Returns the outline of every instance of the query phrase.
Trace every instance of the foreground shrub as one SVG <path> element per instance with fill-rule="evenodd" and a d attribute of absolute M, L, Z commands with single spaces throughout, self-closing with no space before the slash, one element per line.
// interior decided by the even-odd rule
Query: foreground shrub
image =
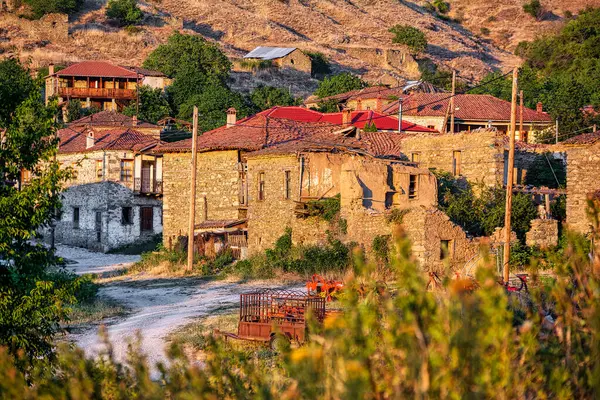
<path fill-rule="evenodd" d="M 122 25 L 134 25 L 140 22 L 143 18 L 143 13 L 137 5 L 137 0 L 109 0 L 106 10 L 106 16 L 117 21 Z"/>
<path fill-rule="evenodd" d="M 416 53 L 420 53 L 424 52 L 427 48 L 427 39 L 424 33 L 418 29 L 408 25 L 396 25 L 388 30 L 395 35 L 391 42 L 401 44 L 408 46 L 410 50 Z"/>

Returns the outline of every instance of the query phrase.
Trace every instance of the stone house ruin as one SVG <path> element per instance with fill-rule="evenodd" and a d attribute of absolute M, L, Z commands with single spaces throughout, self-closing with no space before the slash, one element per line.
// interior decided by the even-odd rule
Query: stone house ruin
<path fill-rule="evenodd" d="M 459 94 L 454 97 L 455 114 L 454 112 L 455 122 L 454 132 L 469 131 L 475 129 L 492 127 L 503 133 L 507 134 L 510 124 L 511 103 L 490 95 L 468 94 Z M 431 128 L 443 133 L 450 131 L 451 115 L 450 104 L 450 95 L 442 93 L 414 93 L 409 96 L 403 98 L 402 118 L 408 121 Z M 516 131 L 516 139 L 528 143 L 536 143 L 535 133 L 553 127 L 554 123 L 549 114 L 543 112 L 541 102 L 535 111 L 525 107 L 523 113 L 524 132 Z M 391 103 L 383 109 L 383 114 L 398 115 L 399 109 L 398 101 Z"/>
<path fill-rule="evenodd" d="M 64 103 L 74 99 L 79 99 L 87 107 L 95 107 L 101 110 L 107 110 L 120 111 L 132 101 L 136 99 L 137 88 L 144 85 L 154 88 L 166 89 L 173 81 L 160 72 L 147 70 L 142 68 L 120 66 L 101 61 L 83 61 L 56 72 L 53 63 L 49 67 L 49 74 L 45 79 L 45 101 L 48 102 L 50 98 L 58 97 L 59 103 Z"/>
<path fill-rule="evenodd" d="M 321 244 L 327 241 L 327 231 L 333 231 L 336 223 L 306 214 L 306 203 L 326 198 L 340 198 L 340 217 L 347 222 L 347 232 L 337 229 L 341 241 L 357 241 L 369 250 L 375 235 L 391 235 L 392 226 L 386 217 L 395 209 L 408 209 L 407 218 L 413 214 L 410 231 L 421 261 L 430 265 L 448 262 L 463 264 L 476 252 L 477 245 L 468 239 L 463 231 L 436 210 L 437 198 L 437 180 L 430 171 L 402 159 L 400 148 L 403 135 L 390 132 L 365 132 L 353 126 L 344 127 L 321 122 L 304 121 L 305 114 L 298 113 L 295 120 L 280 116 L 289 114 L 277 107 L 238 122 L 232 110 L 228 114 L 228 124 L 198 137 L 198 159 L 195 227 L 197 247 L 214 252 L 214 245 L 243 247 L 237 254 L 253 254 L 271 247 L 289 226 L 292 230 L 292 240 L 298 244 Z M 172 248 L 184 239 L 187 233 L 190 185 L 189 175 L 181 172 L 189 170 L 191 155 L 191 139 L 162 145 L 156 151 L 163 154 L 164 196 L 164 244 Z M 431 228 L 414 224 L 433 224 Z M 417 236 L 426 231 L 428 237 Z M 296 108 L 290 107 L 290 113 L 296 112 Z M 445 259 L 449 253 L 454 260 Z"/>
<path fill-rule="evenodd" d="M 162 232 L 162 157 L 158 154 L 149 152 L 161 142 L 151 133 L 146 134 L 131 127 L 119 127 L 93 126 L 95 121 L 92 117 L 90 125 L 81 124 L 81 120 L 58 131 L 60 144 L 57 159 L 63 168 L 71 167 L 75 173 L 63 195 L 63 210 L 54 230 L 55 240 L 60 243 L 88 248 L 103 252 L 123 246 L 145 241 Z M 45 232 L 48 239 L 51 232 Z"/>
<path fill-rule="evenodd" d="M 262 62 L 260 61 L 269 62 L 274 66 L 281 68 L 288 68 L 311 74 L 312 70 L 312 62 L 311 58 L 300 50 L 296 48 L 270 47 L 259 46 L 244 56 L 244 60 Z"/>

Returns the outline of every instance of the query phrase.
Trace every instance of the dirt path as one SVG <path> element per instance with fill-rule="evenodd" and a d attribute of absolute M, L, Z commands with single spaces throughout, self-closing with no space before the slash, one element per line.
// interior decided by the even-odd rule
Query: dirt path
<path fill-rule="evenodd" d="M 105 284 L 100 288 L 99 295 L 111 298 L 131 310 L 127 315 L 103 321 L 107 328 L 108 335 L 112 345 L 115 358 L 122 362 L 126 360 L 128 343 L 140 332 L 142 339 L 141 346 L 143 352 L 147 355 L 149 363 L 154 366 L 159 361 L 166 361 L 165 350 L 166 343 L 165 338 L 169 333 L 186 324 L 193 318 L 205 316 L 229 308 L 236 307 L 239 301 L 239 294 L 254 288 L 284 287 L 273 282 L 254 281 L 249 283 L 242 283 L 227 281 L 213 281 L 197 278 L 154 278 L 134 277 L 115 281 Z M 104 272 L 123 267 L 123 263 L 132 262 L 125 256 L 111 256 L 88 252 L 82 249 L 60 248 L 58 254 L 78 263 L 68 265 L 77 273 L 93 271 Z M 90 356 L 98 355 L 105 348 L 98 334 L 98 325 L 69 335 L 69 339 L 74 342 Z M 297 289 L 302 289 L 301 285 L 296 285 Z"/>

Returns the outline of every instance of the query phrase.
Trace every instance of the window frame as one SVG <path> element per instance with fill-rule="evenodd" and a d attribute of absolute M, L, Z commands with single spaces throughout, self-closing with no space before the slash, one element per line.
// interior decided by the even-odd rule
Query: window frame
<path fill-rule="evenodd" d="M 419 185 L 419 179 L 420 175 L 416 174 L 409 174 L 408 196 L 409 201 L 410 200 L 414 200 L 418 199 Z"/>
<path fill-rule="evenodd" d="M 461 176 L 462 170 L 461 172 L 462 158 L 462 151 L 460 150 L 453 150 L 452 157 L 452 175 L 456 177 Z"/>
<path fill-rule="evenodd" d="M 135 168 L 133 159 L 121 159 L 120 162 L 120 181 L 123 182 L 130 183 L 134 181 L 133 177 L 134 173 L 134 168 Z M 130 169 L 126 169 L 124 168 L 126 164 L 126 163 L 130 163 L 131 167 Z M 131 173 L 129 174 L 125 174 L 123 173 L 127 171 Z M 124 178 L 128 178 L 129 179 L 124 179 Z"/>
<path fill-rule="evenodd" d="M 416 163 L 420 163 L 421 152 L 412 152 L 411 155 L 411 162 Z"/>
<path fill-rule="evenodd" d="M 449 239 L 447 240 L 441 239 L 440 242 L 440 261 L 452 260 L 453 256 L 453 240 Z M 444 253 L 444 251 L 444 243 L 446 243 L 446 248 Z"/>
<path fill-rule="evenodd" d="M 102 180 L 104 177 L 104 164 L 103 160 L 96 160 L 96 178 Z"/>
<path fill-rule="evenodd" d="M 291 171 L 289 170 L 285 170 L 284 173 L 284 199 L 286 200 L 290 200 L 292 196 L 291 183 Z"/>
<path fill-rule="evenodd" d="M 129 206 L 123 206 L 125 207 L 121 207 L 122 212 L 121 217 L 121 222 L 122 226 L 133 225 L 133 207 Z M 125 211 L 127 210 L 128 212 Z"/>
<path fill-rule="evenodd" d="M 257 184 L 257 200 L 260 201 L 264 201 L 266 196 L 265 195 L 265 187 L 266 175 L 264 171 L 259 171 L 257 179 L 258 179 Z"/>

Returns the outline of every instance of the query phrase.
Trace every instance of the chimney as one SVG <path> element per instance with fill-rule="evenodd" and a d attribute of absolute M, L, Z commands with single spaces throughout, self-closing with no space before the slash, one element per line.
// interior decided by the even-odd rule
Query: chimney
<path fill-rule="evenodd" d="M 383 108 L 383 103 L 381 97 L 377 97 L 376 100 L 376 102 L 375 111 L 381 113 Z"/>
<path fill-rule="evenodd" d="M 356 109 L 357 111 L 361 111 L 362 109 L 362 101 L 360 98 L 356 100 Z"/>
<path fill-rule="evenodd" d="M 88 149 L 94 146 L 95 144 L 94 134 L 92 130 L 89 130 L 86 137 L 86 149 Z"/>
<path fill-rule="evenodd" d="M 54 76 L 55 70 L 55 65 L 52 63 L 50 63 L 48 67 L 48 75 L 52 76 L 53 74 Z"/>
<path fill-rule="evenodd" d="M 231 127 L 235 125 L 237 120 L 237 112 L 235 108 L 231 107 L 226 111 L 227 115 L 227 121 L 226 126 L 227 128 Z"/>
<path fill-rule="evenodd" d="M 138 124 L 138 120 L 137 115 L 133 115 L 135 116 L 132 116 L 132 126 L 136 127 Z"/>
<path fill-rule="evenodd" d="M 348 108 L 344 108 L 342 111 L 342 125 L 344 128 L 349 126 L 351 125 L 352 111 L 352 110 Z"/>
<path fill-rule="evenodd" d="M 538 102 L 536 106 L 536 110 L 538 113 L 542 113 L 543 111 L 543 104 L 542 102 Z"/>

